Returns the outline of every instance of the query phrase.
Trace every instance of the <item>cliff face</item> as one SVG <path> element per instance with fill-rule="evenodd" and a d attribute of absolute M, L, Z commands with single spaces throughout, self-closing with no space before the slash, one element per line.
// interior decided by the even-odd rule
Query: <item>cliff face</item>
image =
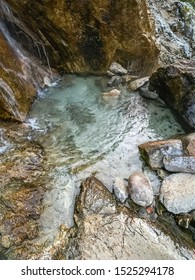
<path fill-rule="evenodd" d="M 116 61 L 120 63 L 125 67 L 129 66 L 133 72 L 147 74 L 152 72 L 156 65 L 158 54 L 158 50 L 154 38 L 154 28 L 149 16 L 146 1 L 134 0 L 113 1 L 113 0 L 92 0 L 81 1 L 73 0 L 69 1 L 59 0 L 49 0 L 45 1 L 35 0 L 8 0 L 7 2 L 12 10 L 14 15 L 21 22 L 12 22 L 12 25 L 8 23 L 10 31 L 13 33 L 14 29 L 20 31 L 15 34 L 17 40 L 28 50 L 36 56 L 41 57 L 46 63 L 46 58 L 43 47 L 47 53 L 52 67 L 68 72 L 87 73 L 104 73 L 108 68 L 112 61 Z M 26 26 L 32 33 L 27 32 Z M 25 37 L 28 42 L 28 44 L 24 42 Z"/>
<path fill-rule="evenodd" d="M 0 117 L 7 119 L 11 118 L 19 121 L 23 121 L 29 109 L 32 100 L 35 96 L 36 91 L 34 86 L 26 80 L 23 65 L 21 61 L 18 57 L 14 50 L 8 43 L 5 37 L 1 33 L 0 35 L 0 79 Z"/>

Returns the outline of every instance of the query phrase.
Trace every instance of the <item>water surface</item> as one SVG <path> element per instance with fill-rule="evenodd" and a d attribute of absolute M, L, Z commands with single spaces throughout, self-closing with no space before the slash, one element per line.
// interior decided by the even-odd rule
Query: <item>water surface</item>
<path fill-rule="evenodd" d="M 66 75 L 59 83 L 40 93 L 38 98 L 34 104 L 27 122 L 34 128 L 32 138 L 37 141 L 44 147 L 50 168 L 50 172 L 48 182 L 50 190 L 46 194 L 44 202 L 45 210 L 41 219 L 41 226 L 44 231 L 51 232 L 58 228 L 59 224 L 64 224 L 69 227 L 73 225 L 73 218 L 74 200 L 79 188 L 80 182 L 88 176 L 93 174 L 105 184 L 109 190 L 112 190 L 114 181 L 116 177 L 123 178 L 128 178 L 132 172 L 143 170 L 144 164 L 140 157 L 137 146 L 142 143 L 148 141 L 166 138 L 179 133 L 183 133 L 183 130 L 175 120 L 169 109 L 161 101 L 153 101 L 142 98 L 138 92 L 132 93 L 121 87 L 121 94 L 118 98 L 114 97 L 104 97 L 102 94 L 106 89 L 107 78 L 103 77 L 80 77 L 72 75 Z"/>

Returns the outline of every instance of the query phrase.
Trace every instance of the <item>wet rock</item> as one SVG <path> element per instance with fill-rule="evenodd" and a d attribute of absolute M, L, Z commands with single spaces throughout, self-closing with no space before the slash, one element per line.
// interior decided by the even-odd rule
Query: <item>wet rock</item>
<path fill-rule="evenodd" d="M 191 134 L 186 135 L 181 138 L 182 143 L 184 148 L 185 154 L 189 156 L 195 156 L 195 133 L 191 133 Z"/>
<path fill-rule="evenodd" d="M 184 27 L 189 24 L 187 17 L 184 17 L 178 6 L 189 5 L 188 3 L 184 3 L 180 1 L 171 0 L 167 1 L 155 0 L 148 0 L 147 2 L 154 20 L 156 30 L 157 38 L 159 44 L 161 49 L 160 56 L 160 60 L 163 65 L 166 65 L 174 62 L 181 58 L 188 59 L 192 58 L 194 55 L 194 40 L 192 37 L 188 37 L 187 33 L 185 32 Z M 192 7 L 190 9 L 190 14 L 193 15 L 194 11 Z M 191 25 L 191 29 L 193 29 L 194 23 L 189 25 Z"/>
<path fill-rule="evenodd" d="M 121 75 L 119 76 L 125 75 L 127 74 L 127 70 L 118 63 L 117 62 L 113 62 L 110 66 L 109 69 L 111 72 L 117 75 Z"/>
<path fill-rule="evenodd" d="M 10 259 L 20 246 L 26 248 L 29 252 L 32 247 L 24 244 L 37 238 L 39 234 L 39 219 L 43 210 L 42 206 L 42 202 L 44 194 L 43 182 L 42 177 L 45 172 L 43 165 L 45 160 L 43 150 L 38 144 L 27 141 L 25 134 L 30 131 L 28 128 L 22 125 L 10 124 L 6 123 L 4 128 L 2 123 L 3 140 L 11 143 L 9 148 L 0 157 L 1 164 L 0 173 L 0 235 L 0 252 L 4 252 Z"/>
<path fill-rule="evenodd" d="M 116 177 L 114 181 L 113 186 L 114 193 L 118 200 L 122 202 L 123 203 L 128 198 L 129 194 L 127 184 L 124 180 L 118 177 Z"/>
<path fill-rule="evenodd" d="M 151 186 L 151 184 L 149 180 L 143 173 L 139 172 L 135 172 L 129 177 L 128 184 L 130 196 L 133 201 L 137 204 L 145 207 L 150 205 L 153 201 L 154 197 L 153 190 Z"/>
<path fill-rule="evenodd" d="M 126 84 L 127 84 L 139 78 L 139 76 L 132 75 L 126 74 L 128 75 L 123 75 L 122 78 L 123 83 Z"/>
<path fill-rule="evenodd" d="M 194 70 L 195 62 L 193 60 L 189 62 L 183 61 L 178 64 L 160 68 L 151 76 L 150 81 L 150 89 L 155 90 L 159 93 L 160 98 L 166 102 L 169 106 L 175 110 L 175 111 L 187 126 L 191 129 L 195 129 L 195 109 L 194 111 L 195 103 L 195 75 Z"/>
<path fill-rule="evenodd" d="M 107 92 L 103 92 L 102 95 L 104 97 L 118 97 L 120 95 L 120 91 L 116 89 L 112 89 L 111 91 Z"/>
<path fill-rule="evenodd" d="M 94 177 L 90 177 L 85 180 L 82 185 L 80 194 L 77 200 L 75 212 L 76 233 L 70 240 L 69 244 L 64 247 L 63 251 L 63 259 L 83 259 L 92 260 L 125 259 L 181 259 L 186 258 L 190 259 L 195 257 L 193 251 L 181 246 L 183 248 L 178 248 L 178 243 L 173 242 L 169 237 L 158 228 L 157 221 L 152 224 L 148 221 L 136 217 L 128 208 L 117 206 L 115 201 L 104 185 Z"/>
<path fill-rule="evenodd" d="M 192 219 L 192 216 L 189 214 L 179 214 L 181 215 L 176 215 L 175 218 L 176 221 L 179 226 L 185 228 L 189 228 L 190 223 Z"/>
<path fill-rule="evenodd" d="M 186 213 L 195 209 L 195 175 L 193 174 L 180 173 L 178 174 L 173 174 L 165 178 L 162 183 L 160 191 L 160 200 L 167 210 L 175 214 L 184 213 Z"/>
<path fill-rule="evenodd" d="M 144 175 L 148 178 L 151 184 L 154 194 L 154 195 L 158 195 L 159 194 L 159 190 L 161 185 L 161 181 L 158 176 L 156 171 L 150 170 L 152 169 L 147 166 L 145 166 L 143 171 Z"/>
<path fill-rule="evenodd" d="M 137 79 L 133 81 L 128 84 L 128 88 L 130 91 L 134 91 L 138 89 L 146 83 L 149 79 L 149 77 L 145 77 L 143 78 Z"/>
<path fill-rule="evenodd" d="M 153 91 L 150 91 L 148 87 L 149 85 L 149 84 L 147 81 L 144 85 L 139 88 L 139 92 L 141 96 L 149 99 L 157 99 L 159 97 L 157 93 Z"/>
<path fill-rule="evenodd" d="M 116 61 L 125 67 L 129 61 L 131 64 L 131 71 L 142 71 L 146 73 L 151 73 L 157 62 L 159 52 L 155 43 L 154 32 L 154 26 L 149 16 L 146 1 L 126 0 L 114 2 L 109 0 L 101 1 L 66 1 L 56 0 L 55 5 L 50 1 L 48 2 L 36 0 L 32 2 L 20 0 L 16 2 L 15 0 L 8 0 L 9 7 L 3 7 L 1 11 L 13 11 L 12 16 L 7 15 L 7 20 L 12 29 L 16 29 L 16 33 L 17 41 L 24 45 L 27 50 L 34 53 L 40 60 L 40 50 L 42 60 L 47 64 L 47 58 L 44 54 L 44 49 L 49 59 L 50 65 L 55 68 L 64 70 L 67 73 L 105 73 L 112 62 Z M 29 40 L 29 44 L 24 44 L 24 37 Z M 26 32 L 27 27 L 30 29 L 31 33 Z M 123 74 L 128 70 L 122 70 Z M 44 15 L 40 16 L 44 10 Z M 13 17 L 18 14 L 17 18 Z M 117 21 L 115 16 L 118 15 Z M 19 19 L 23 19 L 21 23 Z"/>
<path fill-rule="evenodd" d="M 119 86 L 121 84 L 122 80 L 120 76 L 112 76 L 110 80 L 109 80 L 107 85 L 111 87 L 115 86 Z"/>
<path fill-rule="evenodd" d="M 149 166 L 154 170 L 155 170 L 159 169 L 163 167 L 163 160 L 164 156 L 172 155 L 177 156 L 179 156 L 183 154 L 183 149 L 181 140 L 177 139 L 169 139 L 170 140 L 149 141 L 151 142 L 144 143 L 138 146 L 139 148 L 140 153 Z"/>
<path fill-rule="evenodd" d="M 167 156 L 163 158 L 163 162 L 165 169 L 171 172 L 178 172 L 191 173 L 195 173 L 195 157 L 191 157 L 177 156 Z"/>

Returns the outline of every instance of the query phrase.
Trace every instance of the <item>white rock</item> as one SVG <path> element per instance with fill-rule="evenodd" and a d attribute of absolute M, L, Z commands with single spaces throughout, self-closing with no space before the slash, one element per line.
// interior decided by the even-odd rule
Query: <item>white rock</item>
<path fill-rule="evenodd" d="M 129 196 L 127 184 L 124 183 L 126 182 L 122 179 L 118 177 L 116 177 L 114 181 L 113 188 L 115 196 L 123 203 L 128 197 Z"/>
<path fill-rule="evenodd" d="M 137 79 L 133 81 L 128 84 L 128 88 L 130 91 L 134 91 L 138 89 L 142 86 L 148 81 L 149 81 L 149 77 L 142 77 L 144 78 Z"/>
<path fill-rule="evenodd" d="M 167 210 L 175 214 L 184 213 L 186 213 L 195 209 L 195 174 L 177 173 L 179 174 L 173 174 L 165 178 L 162 183 L 160 191 L 160 200 Z"/>
<path fill-rule="evenodd" d="M 115 62 L 113 62 L 110 66 L 109 71 L 110 69 L 110 73 L 111 72 L 118 75 L 125 75 L 127 74 L 127 70 L 120 65 L 119 63 Z"/>

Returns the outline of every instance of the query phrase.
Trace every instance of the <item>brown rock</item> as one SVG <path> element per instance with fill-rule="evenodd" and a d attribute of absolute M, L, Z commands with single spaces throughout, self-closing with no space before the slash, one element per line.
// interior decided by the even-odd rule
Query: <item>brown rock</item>
<path fill-rule="evenodd" d="M 183 149 L 181 140 L 177 139 L 169 139 L 170 140 L 149 141 L 151 142 L 144 143 L 138 146 L 139 148 L 140 153 L 149 166 L 154 170 L 161 169 L 163 166 L 163 157 L 169 155 L 174 155 L 179 156 L 183 154 Z"/>
<path fill-rule="evenodd" d="M 50 1 L 38 1 L 9 0 L 6 1 L 31 32 L 31 37 L 27 34 L 20 37 L 18 32 L 17 40 L 22 42 L 25 35 L 33 43 L 32 34 L 34 34 L 43 58 L 46 61 L 42 48 L 43 44 L 50 59 L 50 62 L 53 67 L 63 69 L 67 72 L 92 73 L 105 73 L 113 61 L 116 61 L 124 67 L 130 66 L 131 71 L 140 74 L 140 72 L 149 73 L 155 68 L 159 52 L 154 39 L 155 29 L 152 21 L 149 16 L 147 5 L 146 1 L 141 1 L 135 0 L 131 1 L 127 0 L 119 1 L 102 0 L 78 1 L 68 1 L 58 0 L 54 2 Z M 22 34 L 27 33 L 25 28 L 18 24 L 17 28 L 22 30 Z M 33 51 L 39 57 L 38 49 L 35 44 Z M 14 21 L 12 16 L 12 24 L 14 26 Z M 29 48 L 28 43 L 24 47 Z"/>

